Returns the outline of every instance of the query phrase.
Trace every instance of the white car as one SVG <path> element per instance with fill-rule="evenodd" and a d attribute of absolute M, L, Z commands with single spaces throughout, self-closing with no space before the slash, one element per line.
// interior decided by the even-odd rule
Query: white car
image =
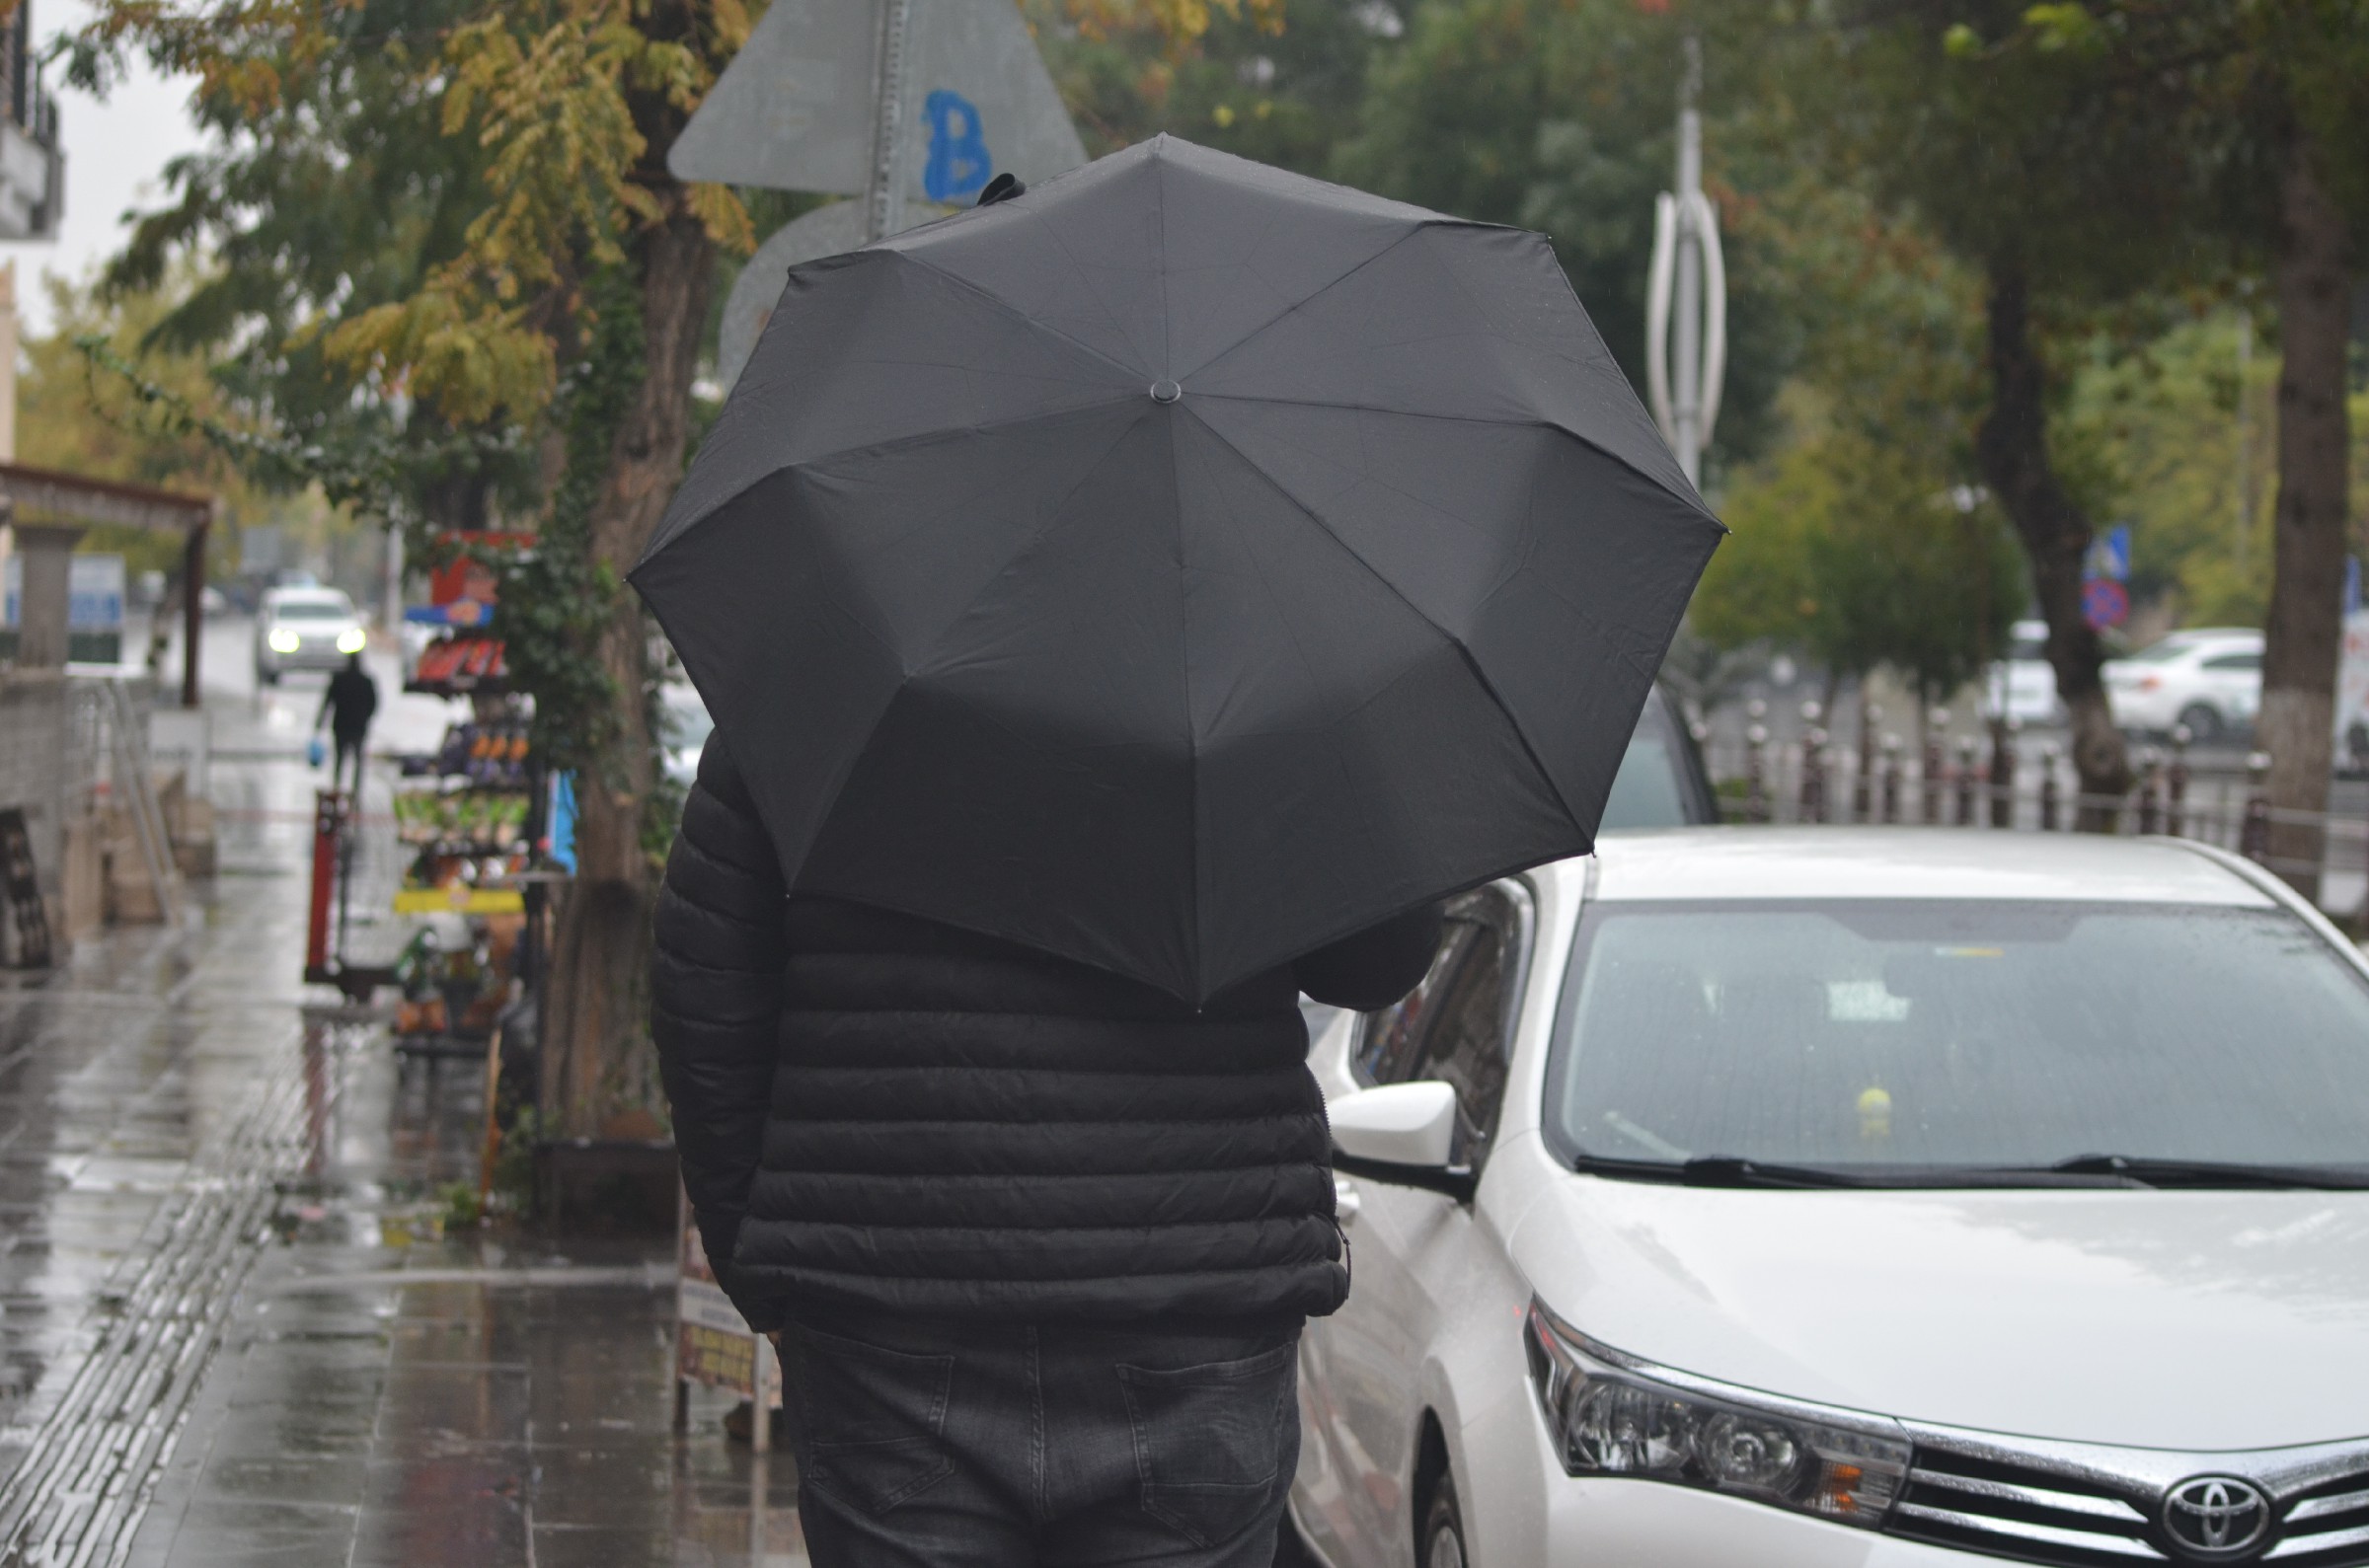
<path fill-rule="evenodd" d="M 264 597 L 256 618 L 254 659 L 258 684 L 276 684 L 284 672 L 297 669 L 332 670 L 343 666 L 349 655 L 365 649 L 368 634 L 350 599 L 340 590 L 315 586 L 270 589 Z"/>
<path fill-rule="evenodd" d="M 1300 1361 L 1304 1441 L 1291 1503 L 1297 1533 L 1332 1568 L 1931 1568 L 2002 1559 L 2043 1564 L 2369 1563 L 2369 964 L 2316 912 L 2252 863 L 2188 842 L 1891 829 L 1704 828 L 1605 838 L 1597 856 L 1492 883 L 1452 905 L 1449 936 L 1422 987 L 1388 1012 L 1337 1019 L 1311 1053 L 1330 1104 L 1354 1287 L 1342 1311 L 1308 1325 Z"/>
<path fill-rule="evenodd" d="M 2054 669 L 2045 656 L 2047 629 L 2044 621 L 2028 620 L 2013 623 L 2006 656 L 1990 664 L 1985 677 L 1984 717 L 1998 719 L 2011 718 L 2025 724 L 2060 723 L 2066 714 L 2057 693 Z"/>
<path fill-rule="evenodd" d="M 2193 741 L 2209 744 L 2251 727 L 2259 709 L 2263 634 L 2246 629 L 2197 629 L 2173 633 L 2139 653 L 2105 663 L 2102 673 L 2116 725 L 2125 731 L 2168 733 L 2185 725 Z"/>

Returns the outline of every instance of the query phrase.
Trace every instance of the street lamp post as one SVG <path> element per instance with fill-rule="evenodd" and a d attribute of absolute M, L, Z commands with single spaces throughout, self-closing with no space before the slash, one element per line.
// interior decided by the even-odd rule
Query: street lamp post
<path fill-rule="evenodd" d="M 1647 382 L 1652 413 L 1690 482 L 1700 485 L 1701 455 L 1716 425 L 1723 380 L 1725 349 L 1725 278 L 1715 208 L 1702 190 L 1701 45 L 1699 35 L 1686 37 L 1678 122 L 1677 190 L 1658 195 L 1647 306 Z"/>

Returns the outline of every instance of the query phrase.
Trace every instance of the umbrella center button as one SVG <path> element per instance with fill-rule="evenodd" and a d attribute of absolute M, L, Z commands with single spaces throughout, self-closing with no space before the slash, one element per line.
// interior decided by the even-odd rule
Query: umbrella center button
<path fill-rule="evenodd" d="M 1164 377 L 1154 382 L 1150 389 L 1150 395 L 1154 402 L 1164 404 L 1174 404 L 1182 398 L 1182 388 L 1177 381 Z"/>

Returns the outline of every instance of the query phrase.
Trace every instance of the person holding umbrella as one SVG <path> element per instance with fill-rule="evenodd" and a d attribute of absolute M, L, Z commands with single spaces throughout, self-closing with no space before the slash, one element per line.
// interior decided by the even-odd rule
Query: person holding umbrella
<path fill-rule="evenodd" d="M 802 1520 L 817 1565 L 1115 1563 L 1241 1568 L 1269 1561 L 1297 1455 L 1296 1337 L 1350 1288 L 1297 992 L 1370 1010 L 1403 996 L 1430 963 L 1444 895 L 1586 848 L 1653 675 L 1720 529 L 1678 470 L 1537 236 L 1445 218 L 1161 137 L 993 205 L 796 269 L 748 366 L 634 574 L 716 717 L 659 900 L 652 1020 L 696 1220 L 720 1278 L 754 1327 L 780 1331 L 798 1427 Z"/>

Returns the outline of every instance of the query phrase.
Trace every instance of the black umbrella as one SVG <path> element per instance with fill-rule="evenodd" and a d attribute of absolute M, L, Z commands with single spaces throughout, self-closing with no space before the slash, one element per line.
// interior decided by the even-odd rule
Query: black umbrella
<path fill-rule="evenodd" d="M 754 791 L 794 887 L 928 917 L 1135 976 L 1194 1000 L 1402 910 L 1512 869 L 1587 850 L 1628 738 L 1695 582 L 1722 531 L 1675 465 L 1539 235 L 1444 217 L 1161 137 L 996 204 L 800 267 L 632 579 L 661 620 Z"/>

